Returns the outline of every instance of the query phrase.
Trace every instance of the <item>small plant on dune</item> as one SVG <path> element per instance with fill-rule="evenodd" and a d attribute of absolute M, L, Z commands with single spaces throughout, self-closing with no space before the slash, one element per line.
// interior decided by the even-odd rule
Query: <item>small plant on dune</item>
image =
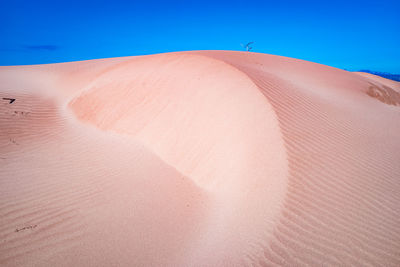
<path fill-rule="evenodd" d="M 245 44 L 241 44 L 242 47 L 246 49 L 247 52 L 251 51 L 253 47 L 249 46 L 255 42 L 250 42 L 246 44 L 244 45 Z"/>

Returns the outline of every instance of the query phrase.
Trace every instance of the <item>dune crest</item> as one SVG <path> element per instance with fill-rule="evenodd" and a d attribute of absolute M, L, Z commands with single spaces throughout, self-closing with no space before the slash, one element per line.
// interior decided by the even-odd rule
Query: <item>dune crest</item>
<path fill-rule="evenodd" d="M 400 188 L 400 142 L 397 135 L 400 131 L 400 84 L 384 79 L 345 71 L 305 61 L 262 54 L 226 51 L 196 51 L 34 66 L 0 67 L 0 90 L 3 98 L 16 98 L 15 103 L 1 102 L 0 113 L 1 141 L 0 202 L 0 264 L 6 266 L 57 266 L 140 265 L 187 266 L 324 266 L 373 265 L 396 266 L 400 264 L 400 199 L 396 193 Z"/>

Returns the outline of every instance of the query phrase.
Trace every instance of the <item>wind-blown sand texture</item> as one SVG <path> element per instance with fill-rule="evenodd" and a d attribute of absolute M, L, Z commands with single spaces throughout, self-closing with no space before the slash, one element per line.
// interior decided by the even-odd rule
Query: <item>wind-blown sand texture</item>
<path fill-rule="evenodd" d="M 369 74 L 353 73 L 301 60 L 256 53 L 220 51 L 198 51 L 31 66 L 0 67 L 0 122 L 0 266 L 394 266 L 400 266 L 400 84 Z"/>

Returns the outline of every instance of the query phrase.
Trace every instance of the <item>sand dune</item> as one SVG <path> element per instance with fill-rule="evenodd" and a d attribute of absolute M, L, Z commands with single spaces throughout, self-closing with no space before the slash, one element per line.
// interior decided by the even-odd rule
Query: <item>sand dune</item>
<path fill-rule="evenodd" d="M 400 266 L 400 84 L 369 74 L 353 73 L 310 62 L 263 54 L 221 51 L 198 51 L 32 66 L 0 67 L 0 91 L 2 100 L 0 107 L 0 266 L 358 266 Z"/>

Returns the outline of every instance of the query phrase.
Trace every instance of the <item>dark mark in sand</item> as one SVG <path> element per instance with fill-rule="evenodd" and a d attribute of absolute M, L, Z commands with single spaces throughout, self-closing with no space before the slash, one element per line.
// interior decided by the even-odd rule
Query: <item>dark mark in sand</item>
<path fill-rule="evenodd" d="M 9 104 L 11 104 L 17 99 L 11 98 L 1 98 L 4 100 L 8 100 L 9 102 Z"/>
<path fill-rule="evenodd" d="M 10 140 L 9 138 L 10 142 L 14 143 L 15 145 L 19 145 L 15 140 L 10 138 Z"/>
<path fill-rule="evenodd" d="M 37 225 L 29 225 L 31 226 L 27 226 L 22 228 L 16 228 L 15 232 L 18 232 L 29 229 L 33 229 L 37 227 Z"/>

